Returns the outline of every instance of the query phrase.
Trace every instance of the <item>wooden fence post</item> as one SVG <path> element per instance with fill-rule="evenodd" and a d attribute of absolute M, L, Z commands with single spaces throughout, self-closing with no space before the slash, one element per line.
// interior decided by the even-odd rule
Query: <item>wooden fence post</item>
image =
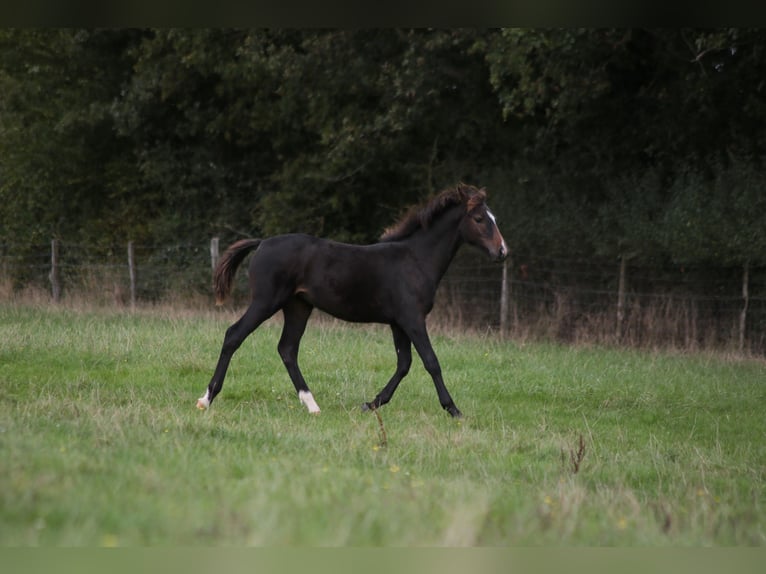
<path fill-rule="evenodd" d="M 210 245 L 211 265 L 212 271 L 214 274 L 220 256 L 219 253 L 219 238 L 214 236 L 211 240 Z"/>
<path fill-rule="evenodd" d="M 744 263 L 743 267 L 742 284 L 742 297 L 744 302 L 739 317 L 739 351 L 740 353 L 744 352 L 747 317 L 747 312 L 749 304 L 749 261 Z"/>
<path fill-rule="evenodd" d="M 57 303 L 60 302 L 61 292 L 59 260 L 60 242 L 56 239 L 51 240 L 51 268 L 49 278 L 51 283 L 52 295 L 53 301 Z"/>
<path fill-rule="evenodd" d="M 510 276 L 509 268 L 512 269 L 510 257 L 507 257 L 503 263 L 502 276 L 500 307 L 500 327 L 501 335 L 506 336 L 509 330 L 508 320 L 509 312 L 509 306 L 511 294 Z"/>
<path fill-rule="evenodd" d="M 136 271 L 133 241 L 129 241 L 127 246 L 130 289 L 130 297 L 131 309 L 135 309 L 137 300 L 136 287 Z"/>
<path fill-rule="evenodd" d="M 627 264 L 627 256 L 621 255 L 620 264 L 618 286 L 617 309 L 616 326 L 615 335 L 618 343 L 622 340 L 625 315 L 625 299 Z"/>

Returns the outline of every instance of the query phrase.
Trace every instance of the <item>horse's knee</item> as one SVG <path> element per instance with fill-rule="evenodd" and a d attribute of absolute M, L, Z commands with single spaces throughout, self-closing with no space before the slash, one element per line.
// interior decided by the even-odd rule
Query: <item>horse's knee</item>
<path fill-rule="evenodd" d="M 397 372 L 405 375 L 409 372 L 412 362 L 412 354 L 410 349 L 405 347 L 400 348 L 396 347 L 397 357 Z"/>
<path fill-rule="evenodd" d="M 295 346 L 293 344 L 280 341 L 277 348 L 279 354 L 282 360 L 285 365 L 289 365 L 295 362 L 297 354 L 295 350 Z"/>
<path fill-rule="evenodd" d="M 424 367 L 429 374 L 433 377 L 440 376 L 441 374 L 441 369 L 438 360 L 435 355 L 431 355 L 423 358 L 423 363 Z"/>
<path fill-rule="evenodd" d="M 223 351 L 227 353 L 232 354 L 237 351 L 244 341 L 249 335 L 253 329 L 248 328 L 238 323 L 235 323 L 226 330 L 224 338 Z"/>
<path fill-rule="evenodd" d="M 241 346 L 243 339 L 235 325 L 228 328 L 225 333 L 222 349 L 223 353 L 232 354 Z"/>

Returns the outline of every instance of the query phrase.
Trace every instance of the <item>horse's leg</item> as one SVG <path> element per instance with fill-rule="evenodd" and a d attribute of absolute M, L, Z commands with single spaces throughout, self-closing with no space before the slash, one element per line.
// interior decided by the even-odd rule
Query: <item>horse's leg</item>
<path fill-rule="evenodd" d="M 395 373 L 383 389 L 378 394 L 373 401 L 362 405 L 362 410 L 374 410 L 390 401 L 400 382 L 408 373 L 412 362 L 411 347 L 411 341 L 405 332 L 397 324 L 392 324 L 391 327 L 393 335 L 394 343 L 397 354 L 397 364 Z"/>
<path fill-rule="evenodd" d="M 283 308 L 284 320 L 283 330 L 278 345 L 278 351 L 298 394 L 299 399 L 307 408 L 310 413 L 319 413 L 320 410 L 300 370 L 297 359 L 299 350 L 300 342 L 313 307 L 308 303 L 296 297 L 292 297 Z"/>
<path fill-rule="evenodd" d="M 262 322 L 270 317 L 277 310 L 272 307 L 267 307 L 254 300 L 241 318 L 227 329 L 222 347 L 216 367 L 206 392 L 197 402 L 197 408 L 206 409 L 221 390 L 231 358 L 242 343 Z"/>
<path fill-rule="evenodd" d="M 435 385 L 441 406 L 454 418 L 461 418 L 462 414 L 456 406 L 447 389 L 444 383 L 439 362 L 433 349 L 425 326 L 425 321 L 415 324 L 406 329 L 406 333 L 410 338 L 422 360 L 425 368 L 432 378 Z"/>

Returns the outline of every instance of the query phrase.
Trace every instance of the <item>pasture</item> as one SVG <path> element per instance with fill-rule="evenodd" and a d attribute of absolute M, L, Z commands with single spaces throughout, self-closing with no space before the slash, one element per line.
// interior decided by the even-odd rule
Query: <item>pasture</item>
<path fill-rule="evenodd" d="M 431 380 L 418 358 L 391 402 L 375 414 L 360 410 L 361 402 L 371 400 L 394 372 L 395 356 L 387 327 L 354 326 L 313 318 L 301 345 L 301 368 L 323 412 L 313 416 L 300 404 L 276 350 L 282 320 L 270 320 L 250 337 L 234 357 L 223 391 L 207 412 L 194 407 L 210 379 L 226 326 L 237 316 L 230 311 L 193 313 L 159 309 L 127 312 L 4 304 L 0 306 L 0 539 L 3 546 L 268 545 L 378 546 L 469 545 L 495 546 L 580 545 L 764 545 L 766 541 L 766 379 L 761 360 L 502 341 L 488 334 L 462 334 L 436 329 L 431 335 L 449 390 L 466 417 L 456 421 L 441 409 Z"/>

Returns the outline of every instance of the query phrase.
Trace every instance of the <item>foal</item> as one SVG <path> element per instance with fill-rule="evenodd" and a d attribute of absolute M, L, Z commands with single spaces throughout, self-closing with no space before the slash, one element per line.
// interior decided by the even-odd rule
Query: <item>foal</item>
<path fill-rule="evenodd" d="M 231 245 L 223 255 L 215 271 L 214 286 L 218 305 L 227 298 L 237 268 L 249 252 L 254 251 L 249 266 L 250 305 L 242 317 L 227 329 L 217 365 L 206 392 L 197 402 L 198 409 L 206 409 L 221 390 L 230 360 L 243 341 L 264 321 L 281 309 L 285 319 L 278 350 L 301 401 L 312 414 L 320 410 L 301 373 L 297 359 L 301 337 L 314 307 L 346 321 L 383 323 L 390 326 L 397 355 L 396 372 L 373 400 L 363 405 L 363 409 L 375 409 L 389 402 L 400 382 L 410 369 L 413 345 L 433 380 L 441 406 L 454 417 L 462 416 L 443 382 L 441 369 L 426 331 L 426 317 L 432 308 L 437 287 L 459 247 L 464 243 L 475 246 L 499 262 L 509 254 L 506 244 L 486 203 L 486 191 L 461 184 L 442 192 L 421 207 L 414 208 L 396 224 L 384 232 L 379 242 L 371 245 L 351 245 L 300 234 L 288 234 L 265 239 L 241 240 Z"/>

